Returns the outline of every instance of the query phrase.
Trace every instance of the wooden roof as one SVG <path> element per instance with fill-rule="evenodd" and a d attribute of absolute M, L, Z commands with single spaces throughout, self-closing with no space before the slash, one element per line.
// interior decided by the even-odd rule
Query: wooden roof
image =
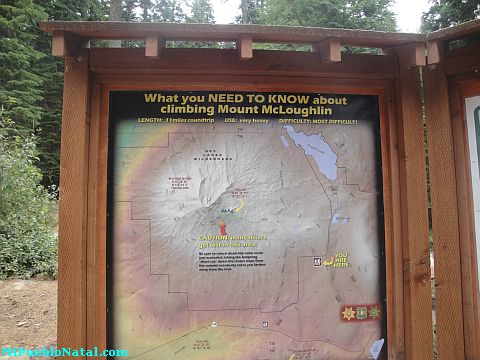
<path fill-rule="evenodd" d="M 227 25 L 193 24 L 108 22 L 93 22 L 89 21 L 75 22 L 52 21 L 52 22 L 40 22 L 40 28 L 47 32 L 66 32 L 87 39 L 143 39 L 152 34 L 158 34 L 165 40 L 236 41 L 240 38 L 245 37 L 251 38 L 254 43 L 304 43 L 313 44 L 326 39 L 335 39 L 344 45 L 367 47 L 383 48 L 425 41 L 425 36 L 421 34 L 396 33 L 376 31 L 307 27 L 279 26 L 249 25 Z"/>
<path fill-rule="evenodd" d="M 480 20 L 475 20 L 427 34 L 400 33 L 364 30 L 285 26 L 189 24 L 122 22 L 105 22 L 85 21 L 71 22 L 61 21 L 41 22 L 40 27 L 43 31 L 54 33 L 52 51 L 55 56 L 74 57 L 79 48 L 87 46 L 89 40 L 145 40 L 145 57 L 160 57 L 167 40 L 227 42 L 236 42 L 240 59 L 247 60 L 253 57 L 252 43 L 284 43 L 311 44 L 314 51 L 318 52 L 323 62 L 341 62 L 342 47 L 347 46 L 381 48 L 386 53 L 396 53 L 405 66 L 413 66 L 440 63 L 440 49 L 443 43 L 480 32 Z M 424 56 L 427 52 L 427 62 Z"/>
<path fill-rule="evenodd" d="M 449 41 L 459 39 L 473 34 L 480 33 L 480 19 L 474 20 L 455 26 L 443 29 L 433 32 L 426 34 L 426 39 L 430 41 L 434 40 Z"/>

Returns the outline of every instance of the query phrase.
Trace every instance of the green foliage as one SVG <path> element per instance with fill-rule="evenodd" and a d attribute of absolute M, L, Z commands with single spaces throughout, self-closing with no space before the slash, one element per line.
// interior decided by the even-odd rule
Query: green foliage
<path fill-rule="evenodd" d="M 187 18 L 188 22 L 193 23 L 199 23 L 214 24 L 215 22 L 214 12 L 211 4 L 209 0 L 193 0 L 191 7 L 191 15 Z"/>
<path fill-rule="evenodd" d="M 480 18 L 480 0 L 433 0 L 429 11 L 422 15 L 422 22 L 421 31 L 426 32 L 433 31 L 448 27 L 479 18 Z"/>
<path fill-rule="evenodd" d="M 245 24 L 259 24 L 259 15 L 262 10 L 265 6 L 265 0 L 242 0 L 241 4 L 242 10 L 242 15 L 237 16 L 235 20 L 236 23 Z M 243 14 L 246 14 L 246 20 L 243 19 Z M 245 9 L 242 8 L 245 7 Z"/>
<path fill-rule="evenodd" d="M 36 137 L 39 160 L 38 164 L 43 175 L 42 183 L 46 186 L 59 183 L 59 164 L 60 130 L 62 107 L 63 79 L 63 59 L 51 57 L 51 34 L 39 30 L 36 24 L 33 28 L 27 30 L 34 40 L 33 46 L 37 52 L 43 54 L 39 60 L 30 63 L 32 70 L 42 83 L 42 93 L 36 104 L 40 109 L 40 118 L 36 123 Z M 108 8 L 105 2 L 94 0 L 85 0 L 81 1 L 71 0 L 33 0 L 34 7 L 40 8 L 47 13 L 49 20 L 105 20 Z M 19 119 L 13 119 L 18 123 Z"/>
<path fill-rule="evenodd" d="M 190 7 L 190 15 L 185 17 L 186 22 L 191 23 L 215 24 L 214 10 L 209 0 L 193 0 L 193 1 Z M 197 41 L 193 42 L 177 42 L 172 45 L 178 47 L 203 48 L 216 48 L 220 47 L 220 43 L 208 42 L 200 42 Z"/>
<path fill-rule="evenodd" d="M 48 192 L 40 183 L 42 176 L 35 164 L 37 160 L 37 153 L 33 137 L 25 136 L 17 131 L 12 123 L 0 115 L 0 278 L 12 276 L 19 276 L 27 278 L 35 274 L 44 272 L 56 277 L 57 267 L 57 237 L 55 231 L 55 223 L 56 191 Z"/>
<path fill-rule="evenodd" d="M 152 0 L 139 0 L 138 3 L 139 6 L 141 11 L 140 13 L 140 17 L 142 22 L 148 22 L 152 21 L 150 8 L 151 9 L 153 5 L 153 4 Z"/>
<path fill-rule="evenodd" d="M 358 29 L 388 31 L 396 31 L 396 22 L 393 12 L 390 10 L 391 0 L 278 0 L 266 0 L 264 9 L 260 13 L 259 18 L 261 23 L 271 25 L 283 25 L 302 26 Z"/>
<path fill-rule="evenodd" d="M 161 22 L 171 22 L 169 23 L 184 22 L 186 17 L 181 5 L 181 1 L 173 0 L 157 0 L 152 6 L 152 21 Z"/>
<path fill-rule="evenodd" d="M 131 22 L 139 21 L 136 13 L 135 10 L 137 7 L 137 0 L 126 0 L 123 2 L 122 17 L 122 21 Z"/>
<path fill-rule="evenodd" d="M 84 20 L 88 21 L 107 20 L 108 8 L 108 1 L 90 0 L 34 0 L 33 2 L 37 5 L 42 7 L 48 14 L 48 20 L 58 20 L 67 21 Z"/>
<path fill-rule="evenodd" d="M 14 120 L 20 130 L 28 132 L 36 128 L 42 116 L 42 110 L 39 104 L 42 98 L 41 86 L 42 79 L 35 71 L 34 66 L 44 55 L 33 48 L 36 40 L 37 26 L 38 21 L 46 18 L 46 14 L 41 7 L 34 5 L 31 0 L 3 0 L 0 4 L 0 52 L 0 103 L 5 107 L 4 114 Z"/>
<path fill-rule="evenodd" d="M 42 98 L 38 105 L 42 107 L 42 117 L 36 130 L 37 148 L 39 155 L 39 160 L 38 165 L 43 175 L 42 183 L 46 186 L 59 183 L 59 159 L 60 137 L 60 129 L 62 110 L 63 80 L 63 59 L 50 56 L 44 56 L 36 65 L 36 69 L 42 77 L 43 83 L 42 90 L 43 88 Z M 51 51 L 49 47 L 48 50 L 41 50 L 46 52 Z"/>

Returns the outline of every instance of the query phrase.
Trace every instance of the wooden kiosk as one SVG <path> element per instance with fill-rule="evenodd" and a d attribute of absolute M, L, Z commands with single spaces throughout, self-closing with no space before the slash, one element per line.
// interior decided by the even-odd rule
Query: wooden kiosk
<path fill-rule="evenodd" d="M 480 95 L 480 48 L 478 44 L 448 51 L 450 42 L 480 33 L 480 21 L 472 22 L 425 35 L 335 29 L 230 25 L 130 23 L 106 22 L 43 22 L 40 29 L 53 33 L 53 55 L 66 58 L 62 130 L 59 241 L 58 347 L 107 348 L 118 342 L 110 342 L 108 313 L 109 253 L 107 246 L 110 162 L 109 128 L 111 92 L 135 91 L 184 92 L 287 93 L 375 96 L 378 100 L 379 132 L 381 167 L 383 254 L 385 304 L 384 308 L 385 346 L 380 359 L 433 359 L 432 303 L 426 161 L 425 156 L 425 128 L 422 113 L 422 90 L 424 95 L 427 133 L 435 278 L 436 345 L 439 359 L 476 359 L 480 357 L 478 282 L 475 230 L 475 208 L 465 103 L 465 99 Z M 236 43 L 236 49 L 168 48 L 168 41 Z M 145 48 L 118 48 L 88 47 L 89 40 L 143 40 Z M 254 50 L 257 43 L 311 44 L 312 51 Z M 374 48 L 381 50 L 382 55 L 343 52 L 344 47 Z M 300 350 L 293 350 L 292 359 L 307 358 Z M 280 325 L 265 322 L 263 331 Z M 312 351 L 307 359 L 317 359 L 316 351 Z M 289 358 L 273 354 L 271 360 Z"/>

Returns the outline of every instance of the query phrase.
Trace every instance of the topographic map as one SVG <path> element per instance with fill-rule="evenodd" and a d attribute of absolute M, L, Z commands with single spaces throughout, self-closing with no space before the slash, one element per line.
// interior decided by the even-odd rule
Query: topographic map
<path fill-rule="evenodd" d="M 112 96 L 110 159 L 113 163 L 110 188 L 112 229 L 109 242 L 111 278 L 109 296 L 110 348 L 128 349 L 130 359 L 247 360 L 381 359 L 385 354 L 385 306 L 382 201 L 378 136 L 378 114 L 375 96 L 346 96 L 341 111 L 329 116 L 304 116 L 249 114 L 202 116 L 156 113 L 151 104 L 141 104 L 142 92 L 118 93 Z"/>

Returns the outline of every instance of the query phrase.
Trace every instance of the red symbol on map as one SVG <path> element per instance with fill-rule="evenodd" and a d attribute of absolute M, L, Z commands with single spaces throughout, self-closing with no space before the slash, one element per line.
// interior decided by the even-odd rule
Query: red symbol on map
<path fill-rule="evenodd" d="M 219 225 L 220 227 L 220 232 L 221 236 L 225 236 L 227 235 L 226 230 L 226 225 L 222 220 Z"/>

